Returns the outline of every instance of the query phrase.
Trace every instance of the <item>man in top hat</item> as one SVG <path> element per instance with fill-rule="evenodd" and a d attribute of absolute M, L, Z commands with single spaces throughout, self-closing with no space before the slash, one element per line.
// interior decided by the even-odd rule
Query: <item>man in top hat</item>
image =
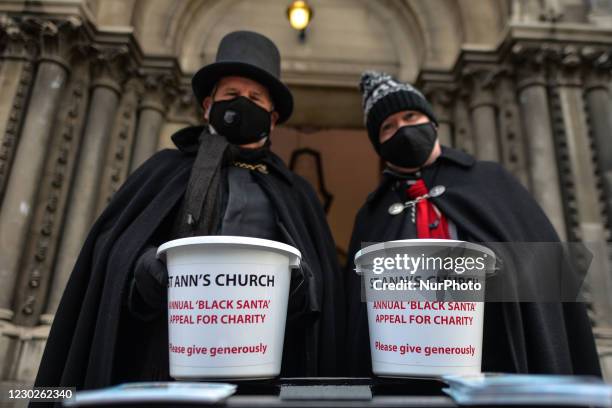
<path fill-rule="evenodd" d="M 451 239 L 493 244 L 499 258 L 497 275 L 486 281 L 485 297 L 491 288 L 495 292 L 515 277 L 521 290 L 511 296 L 495 298 L 485 304 L 482 371 L 533 373 L 582 374 L 601 375 L 590 323 L 583 303 L 554 301 L 552 294 L 546 302 L 538 302 L 537 296 L 555 283 L 546 278 L 557 276 L 557 265 L 547 255 L 560 249 L 559 238 L 543 211 L 522 185 L 497 163 L 476 160 L 468 154 L 440 144 L 437 134 L 437 122 L 434 112 L 423 94 L 409 84 L 401 83 L 384 73 L 369 71 L 362 74 L 361 85 L 366 127 L 373 147 L 386 164 L 381 183 L 358 212 L 351 240 L 345 277 L 347 284 L 347 356 L 349 375 L 366 376 L 371 374 L 370 350 L 366 306 L 361 297 L 363 279 L 354 272 L 354 257 L 364 244 L 405 239 Z M 536 256 L 522 258 L 521 245 L 512 246 L 506 243 L 554 243 L 531 246 Z M 564 276 L 573 282 L 573 271 Z"/>
<path fill-rule="evenodd" d="M 36 386 L 75 386 L 79 389 L 101 387 L 120 382 L 143 380 L 168 380 L 167 273 L 166 266 L 155 257 L 158 245 L 176 238 L 205 235 L 229 235 L 262 238 L 285 242 L 298 248 L 302 255 L 301 269 L 292 276 L 281 376 L 334 376 L 338 369 L 338 348 L 342 342 L 344 310 L 343 287 L 333 239 L 317 196 L 306 181 L 289 171 L 281 159 L 270 151 L 270 131 L 290 117 L 293 106 L 292 94 L 280 80 L 280 55 L 273 42 L 258 33 L 242 31 L 228 34 L 221 41 L 215 62 L 200 69 L 192 79 L 193 91 L 209 125 L 184 128 L 171 137 L 178 149 L 167 149 L 155 154 L 130 176 L 92 227 L 67 285 L 51 330 L 36 381 Z"/>

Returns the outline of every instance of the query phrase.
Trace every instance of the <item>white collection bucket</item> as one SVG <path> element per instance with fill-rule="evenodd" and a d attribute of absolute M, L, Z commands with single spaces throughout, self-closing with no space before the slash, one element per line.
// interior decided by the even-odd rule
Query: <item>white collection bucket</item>
<path fill-rule="evenodd" d="M 170 375 L 177 380 L 215 379 L 247 379 L 272 378 L 280 374 L 291 272 L 291 268 L 299 267 L 301 255 L 297 248 L 275 241 L 254 238 L 230 236 L 202 236 L 179 239 L 167 242 L 159 247 L 156 255 L 167 262 L 168 274 L 168 307 Z"/>
<path fill-rule="evenodd" d="M 408 290 L 400 292 L 394 300 L 373 300 L 381 298 L 373 290 L 368 278 L 364 280 L 373 374 L 385 377 L 432 377 L 453 374 L 472 374 L 481 372 L 482 341 L 484 312 L 484 282 L 486 275 L 485 270 L 479 278 L 482 285 L 482 291 L 461 301 L 437 301 L 425 300 L 414 292 Z M 449 247 L 460 246 L 476 253 L 481 253 L 494 262 L 495 258 L 494 253 L 486 247 L 462 241 L 429 239 L 395 241 L 375 244 L 362 249 L 355 255 L 355 264 L 358 269 L 380 254 L 399 249 L 408 254 L 417 257 L 423 253 L 423 248 L 438 245 Z M 416 270 L 413 276 L 417 276 L 424 280 L 435 278 L 436 272 Z"/>

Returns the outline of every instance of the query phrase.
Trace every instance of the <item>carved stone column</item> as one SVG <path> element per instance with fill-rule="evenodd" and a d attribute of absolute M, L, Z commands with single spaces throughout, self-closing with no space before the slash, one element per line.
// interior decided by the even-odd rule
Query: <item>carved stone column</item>
<path fill-rule="evenodd" d="M 605 218 L 607 222 L 607 242 L 593 243 L 594 248 L 603 260 L 611 261 L 612 255 L 612 247 L 610 243 L 610 230 L 612 226 L 612 111 L 611 91 L 609 87 L 610 73 L 612 66 L 612 56 L 609 50 L 586 47 L 581 50 L 582 59 L 586 62 L 585 71 L 584 97 L 587 106 L 588 120 L 593 142 L 603 196 L 602 196 Z M 612 271 L 610 262 L 600 262 L 596 260 L 588 275 L 589 289 L 593 306 L 595 325 L 594 331 L 599 350 L 602 356 L 601 361 L 602 369 L 608 376 L 612 375 L 612 308 L 612 298 L 609 293 L 612 288 Z"/>
<path fill-rule="evenodd" d="M 25 111 L 25 107 L 30 90 L 34 69 L 34 60 L 36 52 L 36 48 L 32 38 L 23 29 L 17 21 L 4 15 L 0 17 L 0 72 L 0 89 L 2 89 L 2 96 L 0 103 L 0 204 L 4 194 L 14 156 L 16 151 L 19 132 L 21 128 Z"/>
<path fill-rule="evenodd" d="M 524 136 L 521 125 L 520 109 L 518 105 L 516 88 L 513 73 L 509 67 L 503 67 L 500 71 L 497 79 L 495 93 L 499 109 L 498 115 L 501 161 L 505 168 L 509 170 L 526 188 L 531 189 L 529 178 Z"/>
<path fill-rule="evenodd" d="M 612 63 L 612 52 L 588 47 L 583 50 L 583 56 L 588 63 L 588 70 L 586 74 L 585 91 L 585 96 L 590 126 L 595 144 L 597 158 L 605 195 L 605 209 L 608 222 L 608 228 L 612 228 L 612 94 L 610 86 Z"/>
<path fill-rule="evenodd" d="M 578 48 L 571 46 L 560 48 L 554 48 L 555 68 L 552 85 L 554 111 L 553 116 L 558 118 L 557 137 L 562 140 L 561 153 L 566 163 L 565 187 L 568 200 L 568 224 L 571 237 L 585 243 L 595 256 L 590 265 L 586 280 L 590 302 L 594 312 L 596 342 L 601 345 L 601 339 L 598 332 L 605 331 L 612 332 L 612 305 L 608 289 L 612 284 L 612 268 L 609 257 L 609 249 L 606 245 L 607 236 L 603 216 L 603 208 L 595 167 L 597 160 L 592 145 L 585 109 L 582 78 L 584 73 L 584 61 Z M 612 362 L 609 357 L 602 356 L 602 365 L 612 366 Z"/>
<path fill-rule="evenodd" d="M 61 21 L 45 21 L 29 20 L 28 22 L 40 40 L 41 56 L 25 120 L 11 174 L 18 175 L 9 179 L 0 215 L 0 291 L 0 318 L 11 319 L 13 314 L 10 308 L 13 301 L 14 286 L 18 275 L 20 262 L 32 215 L 32 209 L 39 187 L 39 183 L 47 154 L 46 150 L 52 131 L 52 123 L 57 110 L 68 73 L 66 61 L 72 49 L 72 38 L 79 30 L 82 24 L 76 17 Z"/>
<path fill-rule="evenodd" d="M 146 75 L 144 82 L 145 90 L 140 104 L 138 125 L 134 149 L 130 167 L 132 172 L 156 152 L 158 145 L 160 132 L 167 109 L 168 102 L 167 97 L 168 92 L 175 87 L 170 76 L 166 75 Z"/>
<path fill-rule="evenodd" d="M 183 127 L 191 126 L 195 126 L 202 123 L 203 115 L 202 109 L 198 106 L 190 86 L 182 86 L 177 89 L 177 94 L 172 96 L 172 100 L 170 104 L 165 123 L 160 132 L 158 143 L 158 150 L 166 148 L 174 148 L 175 146 L 171 140 L 171 136 L 177 130 Z"/>
<path fill-rule="evenodd" d="M 559 181 L 559 171 L 556 158 L 554 138 L 546 86 L 546 76 L 543 52 L 536 48 L 530 48 L 517 44 L 511 50 L 517 64 L 521 68 L 518 72 L 518 82 L 519 104 L 526 139 L 532 193 L 551 221 L 562 240 L 566 239 L 566 226 L 563 209 L 562 198 Z"/>
<path fill-rule="evenodd" d="M 463 73 L 463 77 L 470 86 L 471 92 L 470 104 L 469 106 L 471 114 L 473 130 L 476 143 L 476 156 L 481 160 L 500 161 L 498 134 L 496 115 L 496 104 L 493 91 L 494 87 L 495 71 L 485 68 L 466 68 Z"/>
<path fill-rule="evenodd" d="M 563 121 L 559 136 L 563 139 L 570 173 L 572 194 L 576 202 L 576 224 L 571 226 L 575 237 L 586 242 L 596 242 L 605 241 L 602 218 L 602 208 L 598 199 L 599 195 L 595 173 L 595 154 L 591 146 L 583 96 L 582 69 L 582 61 L 578 49 L 572 46 L 568 46 L 561 49 L 554 49 L 554 74 L 552 79 L 553 90 L 555 97 L 554 105 Z"/>
<path fill-rule="evenodd" d="M 129 78 L 124 87 L 114 122 L 107 154 L 104 172 L 101 183 L 100 194 L 97 213 L 101 213 L 106 207 L 114 194 L 125 181 L 129 173 L 129 168 L 131 153 L 133 149 L 137 123 L 137 115 L 140 96 L 142 93 L 142 84 L 140 78 Z M 58 286 L 59 291 L 63 290 L 63 286 Z M 49 306 L 53 306 L 52 302 Z"/>
<path fill-rule="evenodd" d="M 62 102 L 55 121 L 54 131 L 48 151 L 48 159 L 45 170 L 46 175 L 40 187 L 37 202 L 37 207 L 34 212 L 32 224 L 21 267 L 22 274 L 17 292 L 14 322 L 25 326 L 38 325 L 40 313 L 44 311 L 46 295 L 51 281 L 54 262 L 62 231 L 71 183 L 74 177 L 73 171 L 79 150 L 89 97 L 89 65 L 82 61 L 74 61 L 71 77 L 62 98 Z"/>
<path fill-rule="evenodd" d="M 442 145 L 450 146 L 454 146 L 452 130 L 452 110 L 451 105 L 453 101 L 453 90 L 446 88 L 437 87 L 427 91 L 428 98 L 431 102 L 439 124 L 438 133 L 439 140 Z"/>
<path fill-rule="evenodd" d="M 20 268 L 20 276 L 15 295 L 13 323 L 18 332 L 18 336 L 13 336 L 12 350 L 8 355 L 5 371 L 6 379 L 27 383 L 31 383 L 35 377 L 49 330 L 49 325 L 38 326 L 40 314 L 43 310 L 52 275 L 52 269 L 64 218 L 67 198 L 72 178 L 72 171 L 79 148 L 87 108 L 89 81 L 88 77 L 89 65 L 81 58 L 72 58 L 70 79 L 62 96 L 57 116 L 53 125 L 53 133 L 47 152 L 48 157 L 38 194 L 29 233 Z"/>
<path fill-rule="evenodd" d="M 92 83 L 92 95 L 86 123 L 82 145 L 78 160 L 72 191 L 68 201 L 68 208 L 65 226 L 55 269 L 56 277 L 54 285 L 61 285 L 65 283 L 73 268 L 88 231 L 95 217 L 100 189 L 100 185 L 109 139 L 118 105 L 121 88 L 121 77 L 125 67 L 127 49 L 123 47 L 116 48 L 94 48 L 95 60 L 93 64 Z M 58 290 L 57 286 L 52 290 L 54 294 Z"/>
<path fill-rule="evenodd" d="M 202 123 L 203 115 L 203 111 L 201 107 L 199 107 L 192 90 L 190 86 L 183 86 L 178 89 L 177 95 L 173 95 L 173 100 L 169 107 L 169 111 L 167 117 L 167 122 L 179 123 L 183 123 L 187 126 L 195 126 Z"/>
<path fill-rule="evenodd" d="M 453 112 L 455 127 L 454 137 L 455 147 L 464 151 L 475 156 L 475 139 L 468 107 L 468 100 L 467 102 L 468 94 L 461 88 L 458 89 Z"/>

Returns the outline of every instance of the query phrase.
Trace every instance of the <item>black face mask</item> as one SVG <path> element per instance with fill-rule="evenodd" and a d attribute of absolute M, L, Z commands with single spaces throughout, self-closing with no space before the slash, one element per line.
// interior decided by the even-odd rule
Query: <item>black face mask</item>
<path fill-rule="evenodd" d="M 437 137 L 437 132 L 432 122 L 410 126 L 404 126 L 398 129 L 392 137 L 380 145 L 380 156 L 385 160 L 397 166 L 409 168 L 418 168 L 424 165 L 428 159 L 435 145 Z"/>
<path fill-rule="evenodd" d="M 236 145 L 242 145 L 257 142 L 269 135 L 271 126 L 271 116 L 269 112 L 247 98 L 242 96 L 229 100 L 215 101 L 211 107 L 209 121 L 216 131 L 227 139 L 229 143 Z"/>

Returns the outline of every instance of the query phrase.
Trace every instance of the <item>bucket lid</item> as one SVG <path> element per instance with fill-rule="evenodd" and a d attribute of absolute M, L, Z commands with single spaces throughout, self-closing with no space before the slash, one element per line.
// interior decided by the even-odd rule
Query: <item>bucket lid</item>
<path fill-rule="evenodd" d="M 193 237 L 181 238 L 166 242 L 159 247 L 157 251 L 157 258 L 164 259 L 167 251 L 173 248 L 194 245 L 226 245 L 244 247 L 253 247 L 270 250 L 289 255 L 290 259 L 290 266 L 299 267 L 301 259 L 301 252 L 295 247 L 279 242 L 265 239 L 239 236 L 197 236 Z"/>
<path fill-rule="evenodd" d="M 408 239 L 404 240 L 397 240 L 378 243 L 363 248 L 357 252 L 354 258 L 354 263 L 357 264 L 360 257 L 369 253 L 388 248 L 398 248 L 408 246 L 413 246 L 435 244 L 459 243 L 467 248 L 484 252 L 495 258 L 495 254 L 491 249 L 481 245 L 461 240 L 439 239 Z"/>

